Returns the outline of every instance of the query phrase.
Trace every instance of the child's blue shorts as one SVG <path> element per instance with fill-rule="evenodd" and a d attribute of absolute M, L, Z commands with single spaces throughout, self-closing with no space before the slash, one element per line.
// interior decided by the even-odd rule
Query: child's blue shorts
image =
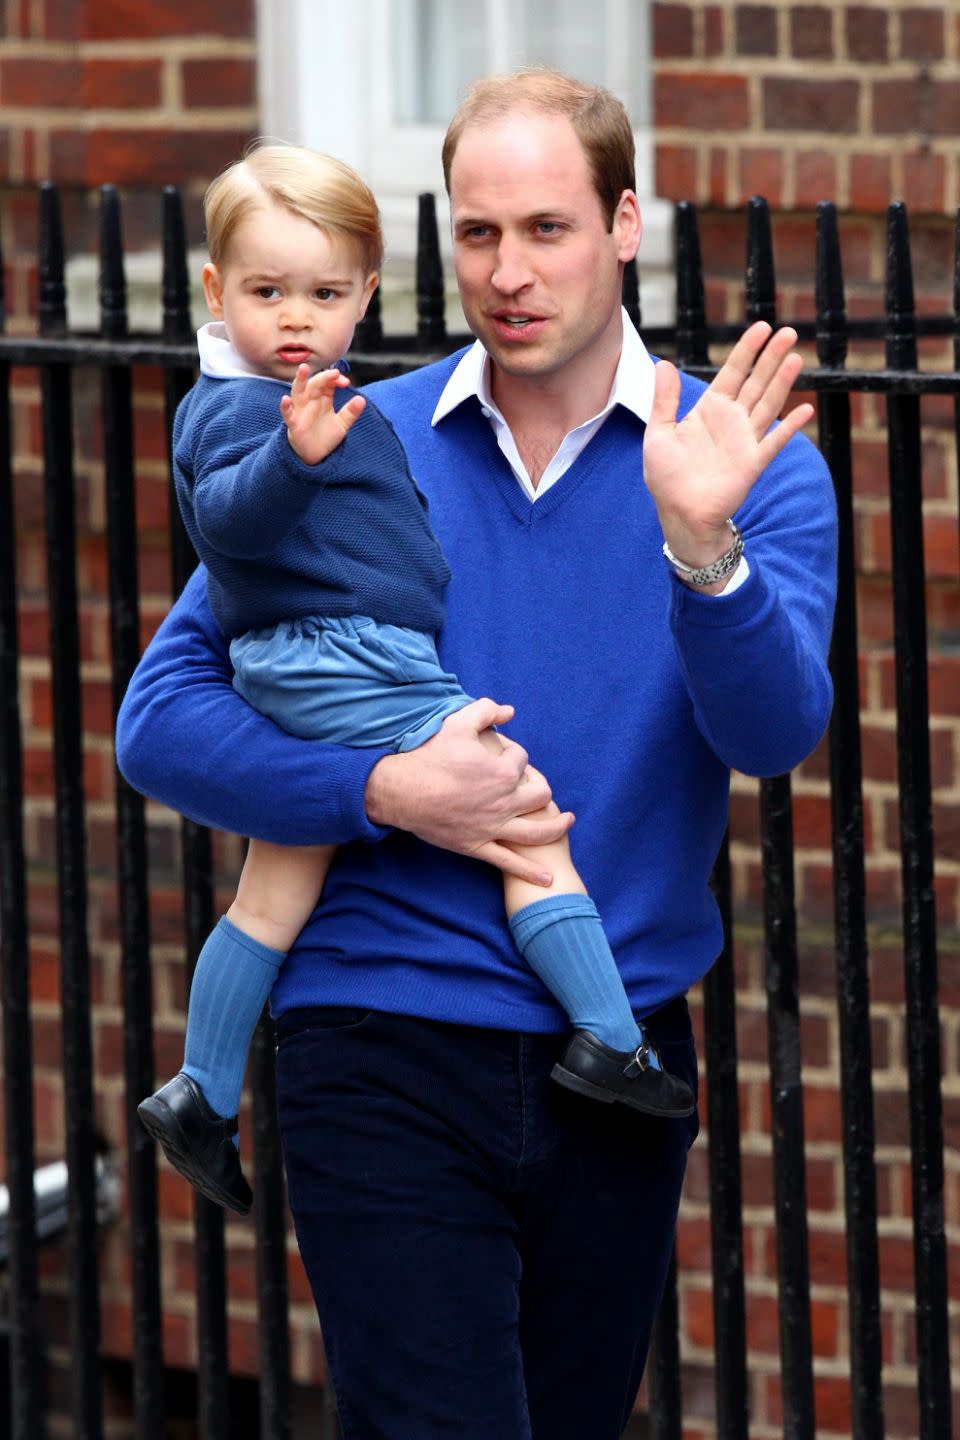
<path fill-rule="evenodd" d="M 344 618 L 304 616 L 245 634 L 231 641 L 230 654 L 235 672 L 233 686 L 249 704 L 295 736 L 348 745 L 410 751 L 426 741 L 439 729 L 445 717 L 472 702 L 454 676 L 442 670 L 433 636 L 416 630 L 379 623 L 366 616 L 356 615 Z"/>

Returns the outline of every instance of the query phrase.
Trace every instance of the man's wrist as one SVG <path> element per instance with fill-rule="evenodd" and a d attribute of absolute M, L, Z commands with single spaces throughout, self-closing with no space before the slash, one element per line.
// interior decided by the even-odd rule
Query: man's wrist
<path fill-rule="evenodd" d="M 368 775 L 364 792 L 364 804 L 368 822 L 385 829 L 397 826 L 396 811 L 396 788 L 392 781 L 392 774 L 400 757 L 394 754 L 385 755 L 373 766 Z"/>
<path fill-rule="evenodd" d="M 731 536 L 728 517 L 702 523 L 675 511 L 658 510 L 658 516 L 663 538 L 675 555 L 679 557 L 689 565 L 706 565 L 720 557 L 730 546 Z"/>
<path fill-rule="evenodd" d="M 744 551 L 743 536 L 733 519 L 728 519 L 724 550 L 709 559 L 693 559 L 687 551 L 682 557 L 676 553 L 669 541 L 665 539 L 662 547 L 665 559 L 685 583 L 715 594 L 715 586 L 719 584 L 721 589 L 737 569 Z"/>

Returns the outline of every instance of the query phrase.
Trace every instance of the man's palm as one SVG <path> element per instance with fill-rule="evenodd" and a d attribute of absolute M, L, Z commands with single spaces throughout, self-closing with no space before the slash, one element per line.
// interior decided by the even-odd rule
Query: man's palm
<path fill-rule="evenodd" d="M 656 366 L 654 399 L 644 444 L 644 475 L 667 533 L 668 517 L 675 517 L 690 534 L 720 529 L 746 498 L 761 472 L 814 413 L 808 403 L 794 408 L 778 427 L 772 428 L 802 367 L 801 357 L 792 350 L 797 334 L 786 327 L 771 337 L 770 327 L 760 321 L 745 333 L 712 383 L 680 423 L 676 420 L 680 391 L 680 375 L 672 364 L 663 360 Z"/>

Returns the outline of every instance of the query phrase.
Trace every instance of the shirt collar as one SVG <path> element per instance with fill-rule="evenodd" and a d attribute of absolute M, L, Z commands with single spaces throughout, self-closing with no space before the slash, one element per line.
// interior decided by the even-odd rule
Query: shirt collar
<path fill-rule="evenodd" d="M 213 378 L 230 379 L 255 377 L 279 385 L 285 389 L 289 388 L 289 383 L 285 380 L 263 375 L 247 362 L 234 347 L 227 336 L 224 322 L 214 321 L 206 324 L 196 331 L 201 373 Z"/>
<path fill-rule="evenodd" d="M 625 310 L 621 309 L 623 337 L 620 357 L 607 403 L 593 420 L 606 415 L 619 403 L 645 423 L 649 420 L 654 390 L 654 363 Z M 490 359 L 480 342 L 476 341 L 458 363 L 439 397 L 431 422 L 434 427 L 467 399 L 474 397 L 503 423 L 503 418 L 493 400 L 490 385 Z"/>

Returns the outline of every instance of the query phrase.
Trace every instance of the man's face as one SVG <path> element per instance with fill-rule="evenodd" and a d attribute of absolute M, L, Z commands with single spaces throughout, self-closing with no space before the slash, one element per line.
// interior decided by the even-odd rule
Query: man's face
<path fill-rule="evenodd" d="M 456 271 L 466 320 L 503 374 L 531 379 L 554 377 L 577 384 L 599 365 L 611 378 L 619 353 L 622 332 L 619 314 L 622 264 L 634 256 L 641 232 L 634 192 L 625 191 L 617 207 L 612 231 L 608 230 L 580 142 L 567 117 L 517 110 L 498 120 L 467 127 L 460 138 L 450 171 L 450 194 Z"/>

